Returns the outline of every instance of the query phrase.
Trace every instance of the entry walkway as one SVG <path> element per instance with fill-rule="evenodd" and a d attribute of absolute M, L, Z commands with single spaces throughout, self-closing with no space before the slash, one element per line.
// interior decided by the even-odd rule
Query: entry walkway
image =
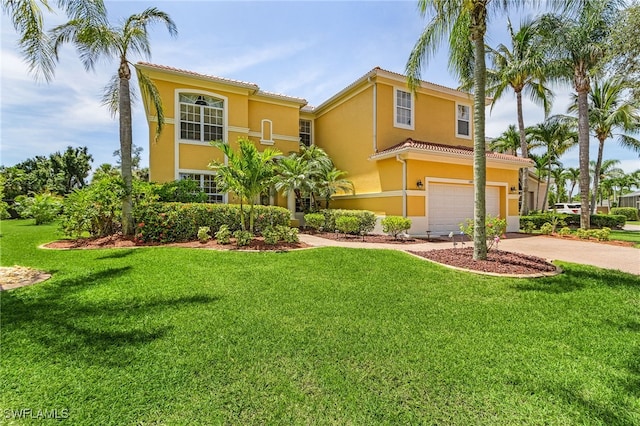
<path fill-rule="evenodd" d="M 640 275 L 640 249 L 583 241 L 543 236 L 531 236 L 519 234 L 510 234 L 499 243 L 499 249 L 514 252 L 531 255 L 550 260 L 557 260 L 580 264 L 592 265 L 602 268 L 619 270 L 633 274 Z M 370 243 L 359 241 L 336 241 L 305 234 L 299 234 L 300 240 L 310 245 L 319 247 L 328 246 L 359 248 L 374 248 L 419 251 L 438 249 L 453 248 L 452 243 L 440 242 L 436 243 L 430 242 L 415 244 L 398 244 Z M 472 247 L 472 242 L 466 244 Z"/>

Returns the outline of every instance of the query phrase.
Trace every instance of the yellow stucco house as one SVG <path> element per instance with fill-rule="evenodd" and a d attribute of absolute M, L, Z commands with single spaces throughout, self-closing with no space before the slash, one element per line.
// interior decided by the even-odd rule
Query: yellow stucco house
<path fill-rule="evenodd" d="M 403 75 L 375 68 L 317 107 L 310 107 L 304 99 L 262 91 L 257 85 L 148 63 L 140 63 L 136 65 L 156 83 L 163 101 L 166 128 L 156 141 L 156 120 L 149 105 L 145 105 L 149 126 L 150 180 L 161 182 L 187 178 L 199 181 L 212 202 L 229 202 L 228 194 L 216 193 L 212 170 L 206 167 L 212 159 L 223 160 L 219 151 L 208 144 L 210 140 L 222 140 L 233 144 L 241 136 L 248 137 L 260 146 L 272 146 L 286 154 L 298 150 L 299 144 L 316 145 L 324 149 L 333 160 L 337 168 L 346 171 L 355 188 L 355 194 L 336 195 L 331 207 L 370 210 L 381 216 L 402 215 L 412 219 L 411 235 L 441 234 L 459 230 L 459 224 L 473 215 L 473 140 L 472 97 L 467 93 L 422 81 L 415 94 L 408 89 Z M 532 165 L 529 159 L 488 152 L 487 157 L 487 213 L 508 219 L 508 231 L 518 231 L 518 170 Z M 287 207 L 295 214 L 295 198 L 274 194 L 261 202 Z"/>

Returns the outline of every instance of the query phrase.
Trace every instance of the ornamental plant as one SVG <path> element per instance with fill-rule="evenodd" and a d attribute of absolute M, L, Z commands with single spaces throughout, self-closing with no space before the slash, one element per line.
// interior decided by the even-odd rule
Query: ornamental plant
<path fill-rule="evenodd" d="M 411 228 L 412 220 L 407 218 L 399 216 L 386 216 L 381 222 L 384 232 L 392 236 L 396 239 L 400 233 L 407 231 Z"/>
<path fill-rule="evenodd" d="M 230 244 L 231 232 L 228 226 L 223 224 L 215 234 L 215 237 L 218 243 L 221 244 L 225 245 Z"/>
<path fill-rule="evenodd" d="M 210 227 L 206 226 L 200 226 L 198 230 L 197 237 L 200 242 L 204 244 L 204 243 L 208 242 L 211 238 L 209 234 L 210 230 Z"/>
<path fill-rule="evenodd" d="M 44 224 L 53 222 L 60 213 L 63 205 L 62 198 L 47 192 L 41 194 L 37 194 L 32 197 L 17 197 L 15 202 L 21 206 L 19 208 L 21 216 L 34 219 L 36 225 Z"/>
<path fill-rule="evenodd" d="M 502 219 L 499 217 L 487 214 L 485 222 L 487 246 L 488 251 L 492 248 L 496 242 L 499 242 L 499 238 L 504 237 L 506 231 L 507 225 L 506 219 Z M 474 230 L 474 223 L 473 219 L 468 219 L 460 225 L 460 230 L 471 239 L 473 240 Z"/>
<path fill-rule="evenodd" d="M 248 246 L 251 242 L 253 238 L 253 234 L 249 231 L 243 230 L 238 230 L 233 233 L 233 235 L 236 240 L 236 245 L 239 247 L 244 246 Z"/>
<path fill-rule="evenodd" d="M 325 216 L 321 213 L 309 213 L 304 215 L 305 225 L 307 227 L 319 231 L 323 229 L 325 222 Z"/>
<path fill-rule="evenodd" d="M 339 216 L 335 221 L 335 226 L 338 231 L 344 234 L 358 234 L 360 227 L 360 222 L 357 217 L 351 216 Z"/>

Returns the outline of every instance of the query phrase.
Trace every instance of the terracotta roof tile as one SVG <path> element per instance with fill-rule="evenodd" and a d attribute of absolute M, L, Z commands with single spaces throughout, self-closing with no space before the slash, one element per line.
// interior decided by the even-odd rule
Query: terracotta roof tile
<path fill-rule="evenodd" d="M 374 159 L 394 153 L 407 150 L 411 150 L 427 152 L 437 152 L 453 154 L 460 156 L 467 156 L 471 158 L 473 157 L 474 150 L 470 147 L 448 145 L 430 142 L 416 141 L 408 137 L 405 141 L 372 155 L 370 158 Z M 486 155 L 488 159 L 502 160 L 519 162 L 525 164 L 530 164 L 531 160 L 506 154 L 503 154 L 490 151 L 486 151 Z"/>
<path fill-rule="evenodd" d="M 254 83 L 220 77 L 206 74 L 199 73 L 192 71 L 177 68 L 163 65 L 147 63 L 148 62 L 138 62 L 138 64 L 144 66 L 152 68 L 184 74 L 202 78 L 210 79 L 215 81 L 224 82 L 236 85 L 244 86 L 255 90 L 259 90 L 259 86 Z"/>

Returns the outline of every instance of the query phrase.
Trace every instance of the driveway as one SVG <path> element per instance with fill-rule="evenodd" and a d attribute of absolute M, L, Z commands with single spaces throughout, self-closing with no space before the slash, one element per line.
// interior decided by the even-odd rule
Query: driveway
<path fill-rule="evenodd" d="M 640 250 L 632 247 L 624 247 L 600 243 L 543 236 L 532 236 L 520 234 L 510 234 L 498 244 L 500 249 L 539 257 L 549 260 L 557 260 L 580 264 L 592 265 L 602 268 L 619 270 L 640 276 Z M 391 244 L 337 241 L 325 239 L 306 234 L 300 234 L 300 240 L 314 246 L 335 246 L 342 247 L 375 248 L 422 251 L 437 249 L 451 248 L 452 244 L 448 243 Z"/>

